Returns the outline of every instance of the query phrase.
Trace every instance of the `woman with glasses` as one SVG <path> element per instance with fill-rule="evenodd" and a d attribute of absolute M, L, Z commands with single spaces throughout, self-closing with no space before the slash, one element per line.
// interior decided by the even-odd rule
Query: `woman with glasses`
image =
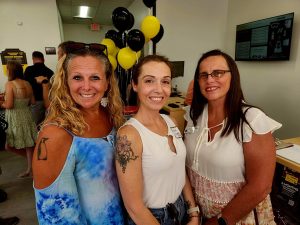
<path fill-rule="evenodd" d="M 185 142 L 187 149 L 187 165 L 189 178 L 194 191 L 195 198 L 201 209 L 203 215 L 206 219 L 205 225 L 225 225 L 242 224 L 246 225 L 261 224 L 274 224 L 272 209 L 269 196 L 271 189 L 275 166 L 275 144 L 271 133 L 282 126 L 267 116 L 259 109 L 246 103 L 241 88 L 239 71 L 235 62 L 229 55 L 219 50 L 212 50 L 202 55 L 197 65 L 194 78 L 194 87 L 193 98 L 191 106 L 187 106 L 187 112 L 185 116 L 187 123 L 185 131 Z"/>
<path fill-rule="evenodd" d="M 116 168 L 123 200 L 128 213 L 128 224 L 149 224 L 176 225 L 183 224 L 188 211 L 190 224 L 198 224 L 199 216 L 198 208 L 195 204 L 190 185 L 185 172 L 185 166 L 186 150 L 183 142 L 181 133 L 173 120 L 167 115 L 160 114 L 160 111 L 166 103 L 171 91 L 171 85 L 172 67 L 169 61 L 165 57 L 157 55 L 149 55 L 139 61 L 134 70 L 132 81 L 133 90 L 137 93 L 139 100 L 139 109 L 135 116 L 128 121 L 124 126 L 119 129 L 117 137 L 116 156 Z M 188 204 L 188 207 L 185 206 L 185 200 Z"/>
<path fill-rule="evenodd" d="M 123 218 L 122 207 L 114 164 L 114 146 L 116 129 L 123 124 L 122 106 L 117 83 L 113 74 L 112 67 L 108 59 L 102 52 L 102 46 L 90 45 L 82 43 L 74 43 L 74 47 L 70 45 L 67 53 L 59 62 L 57 71 L 50 92 L 50 103 L 47 116 L 39 133 L 33 159 L 33 173 L 37 215 L 40 224 L 92 224 L 96 225 L 109 224 L 123 224 Z M 101 104 L 105 98 L 109 99 L 107 105 Z"/>

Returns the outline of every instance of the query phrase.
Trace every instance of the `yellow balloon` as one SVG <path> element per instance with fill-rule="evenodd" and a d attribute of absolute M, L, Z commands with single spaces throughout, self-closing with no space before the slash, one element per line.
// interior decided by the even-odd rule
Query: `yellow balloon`
<path fill-rule="evenodd" d="M 147 37 L 145 37 L 145 43 L 148 43 L 151 39 Z"/>
<path fill-rule="evenodd" d="M 113 54 L 110 54 L 115 57 L 116 57 L 120 49 L 116 46 L 115 48 L 115 52 L 114 50 Z"/>
<path fill-rule="evenodd" d="M 116 46 L 114 42 L 115 41 L 110 40 L 112 39 L 104 38 L 101 42 L 101 44 L 106 45 L 108 53 L 108 55 L 113 55 L 114 51 L 115 53 Z"/>
<path fill-rule="evenodd" d="M 125 47 L 125 48 L 120 49 L 118 54 L 117 57 L 118 62 L 122 68 L 126 70 L 129 69 L 135 64 L 136 60 L 136 56 L 135 52 L 130 49 L 129 47 Z"/>
<path fill-rule="evenodd" d="M 108 58 L 113 68 L 113 72 L 116 68 L 117 66 L 117 61 L 115 57 L 111 55 L 108 55 Z"/>
<path fill-rule="evenodd" d="M 136 51 L 136 55 L 137 59 L 139 59 L 141 55 L 141 50 L 137 52 Z"/>
<path fill-rule="evenodd" d="M 154 37 L 159 33 L 160 27 L 160 21 L 154 16 L 146 16 L 143 20 L 141 24 L 141 30 L 145 36 L 145 37 L 150 39 Z"/>

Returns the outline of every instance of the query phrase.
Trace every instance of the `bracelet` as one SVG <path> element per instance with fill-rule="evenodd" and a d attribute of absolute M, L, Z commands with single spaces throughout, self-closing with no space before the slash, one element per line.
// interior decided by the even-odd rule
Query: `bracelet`
<path fill-rule="evenodd" d="M 190 213 L 197 212 L 199 215 L 200 211 L 200 210 L 198 206 L 195 207 L 191 208 L 190 207 L 187 211 L 187 214 L 192 214 Z"/>

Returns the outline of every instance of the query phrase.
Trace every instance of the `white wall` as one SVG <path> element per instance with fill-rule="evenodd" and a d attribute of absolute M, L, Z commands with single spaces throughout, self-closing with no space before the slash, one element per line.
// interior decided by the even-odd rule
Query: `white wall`
<path fill-rule="evenodd" d="M 28 65 L 32 65 L 31 53 L 36 50 L 43 52 L 45 57 L 45 64 L 53 70 L 55 70 L 57 59 L 57 55 L 45 55 L 45 47 L 56 47 L 61 42 L 59 30 L 57 9 L 55 0 L 0 0 L 0 25 L 1 29 L 0 38 L 0 52 L 8 48 L 18 48 L 26 53 L 27 61 Z M 0 91 L 4 91 L 4 86 L 7 80 L 6 76 L 4 76 L 3 70 L 1 65 L 0 72 Z M 22 26 L 17 25 L 17 22 L 23 22 Z"/>
<path fill-rule="evenodd" d="M 105 34 L 109 29 L 113 29 L 113 27 L 109 26 L 101 26 L 100 24 L 100 31 L 91 31 L 90 26 L 89 24 L 65 24 L 64 22 L 63 26 L 64 34 L 64 41 L 68 41 L 69 40 L 87 43 L 100 43 L 105 36 Z"/>
<path fill-rule="evenodd" d="M 254 104 L 260 107 L 273 118 L 282 123 L 283 127 L 274 134 L 281 138 L 288 138 L 300 136 L 300 82 L 300 47 L 299 43 L 300 35 L 300 0 L 253 0 L 249 1 L 233 0 L 229 0 L 228 19 L 226 41 L 226 50 L 232 55 L 234 55 L 235 45 L 235 33 L 236 25 L 264 18 L 280 15 L 291 12 L 295 12 L 294 19 L 292 42 L 290 61 L 260 62 L 237 62 L 241 75 L 242 85 L 246 99 L 249 103 Z"/>
<path fill-rule="evenodd" d="M 159 0 L 157 3 L 157 16 L 164 28 L 164 35 L 157 45 L 157 53 L 167 56 L 172 61 L 185 61 L 184 76 L 173 79 L 173 86 L 177 84 L 180 91 L 186 92 L 189 81 L 193 79 L 197 62 L 202 54 L 207 51 L 215 48 L 224 49 L 225 43 L 224 37 L 225 37 L 227 18 L 227 10 L 228 0 L 190 0 L 186 1 L 178 0 Z"/>

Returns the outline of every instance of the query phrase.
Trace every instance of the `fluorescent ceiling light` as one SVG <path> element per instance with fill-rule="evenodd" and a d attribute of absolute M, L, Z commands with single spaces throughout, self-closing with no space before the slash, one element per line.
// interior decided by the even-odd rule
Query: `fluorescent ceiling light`
<path fill-rule="evenodd" d="M 92 13 L 90 11 L 91 7 L 85 6 L 80 6 L 78 11 L 77 12 L 79 11 L 79 15 L 74 16 L 74 17 L 79 18 L 87 18 L 91 19 L 92 18 L 91 15 L 88 14 Z"/>
<path fill-rule="evenodd" d="M 80 6 L 80 10 L 79 17 L 85 18 L 89 17 L 88 16 L 89 7 L 87 6 Z"/>

